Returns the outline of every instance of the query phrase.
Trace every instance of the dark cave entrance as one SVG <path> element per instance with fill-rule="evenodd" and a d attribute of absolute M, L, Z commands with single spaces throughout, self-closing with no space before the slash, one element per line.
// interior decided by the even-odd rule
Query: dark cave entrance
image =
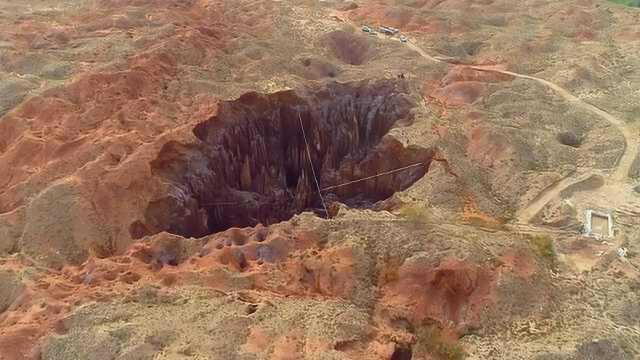
<path fill-rule="evenodd" d="M 385 136 L 394 125 L 411 123 L 413 105 L 403 82 L 379 81 L 328 85 L 324 88 L 280 92 L 266 95 L 249 92 L 236 100 L 222 103 L 217 115 L 195 127 L 194 133 L 200 142 L 196 144 L 167 143 L 152 164 L 153 175 L 161 177 L 168 187 L 166 196 L 150 203 L 145 214 L 145 221 L 132 224 L 131 233 L 134 238 L 164 231 L 188 237 L 199 237 L 234 227 L 254 226 L 260 223 L 266 225 L 286 220 L 305 210 L 318 210 L 322 207 L 314 181 L 300 124 L 302 120 L 308 142 L 311 159 L 321 188 L 340 184 L 413 164 L 422 164 L 403 171 L 323 192 L 326 201 L 338 201 L 352 207 L 368 207 L 410 186 L 427 172 L 434 153 L 431 149 L 404 146 L 394 138 Z"/>
<path fill-rule="evenodd" d="M 396 345 L 396 346 L 390 360 L 411 360 L 413 356 L 412 348 L 411 347 L 407 347 L 401 346 Z"/>

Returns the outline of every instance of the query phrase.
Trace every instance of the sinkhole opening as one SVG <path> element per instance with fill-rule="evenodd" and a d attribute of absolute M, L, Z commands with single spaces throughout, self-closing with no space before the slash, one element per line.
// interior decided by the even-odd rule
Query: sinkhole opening
<path fill-rule="evenodd" d="M 395 349 L 394 347 L 394 352 L 392 353 L 391 360 L 411 360 L 413 356 L 413 352 L 411 347 L 409 346 L 403 346 L 396 344 Z"/>
<path fill-rule="evenodd" d="M 427 172 L 436 151 L 414 146 L 405 146 L 391 136 L 385 136 L 393 126 L 411 124 L 413 103 L 404 82 L 393 80 L 375 82 L 333 83 L 321 87 L 282 91 L 271 94 L 248 93 L 235 100 L 221 103 L 217 114 L 193 129 L 199 142 L 189 144 L 170 142 L 164 145 L 156 159 L 151 164 L 153 176 L 160 177 L 166 185 L 166 194 L 148 205 L 144 220 L 134 222 L 130 229 L 132 237 L 137 238 L 164 231 L 188 237 L 200 237 L 233 227 L 255 226 L 260 223 L 266 225 L 286 220 L 303 211 L 311 210 L 326 217 L 317 189 L 318 185 L 326 203 L 340 202 L 352 207 L 367 208 L 410 186 Z"/>
<path fill-rule="evenodd" d="M 558 142 L 564 145 L 576 148 L 579 148 L 582 144 L 584 140 L 584 136 L 580 134 L 573 132 L 562 132 L 556 136 Z"/>

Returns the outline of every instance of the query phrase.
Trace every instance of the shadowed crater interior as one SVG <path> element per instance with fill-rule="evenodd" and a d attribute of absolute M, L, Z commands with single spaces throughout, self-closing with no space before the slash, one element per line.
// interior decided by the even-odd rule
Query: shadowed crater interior
<path fill-rule="evenodd" d="M 563 132 L 557 135 L 557 139 L 561 144 L 572 147 L 577 148 L 581 146 L 583 141 L 584 140 L 582 135 L 572 132 Z"/>
<path fill-rule="evenodd" d="M 236 100 L 220 103 L 218 114 L 195 127 L 194 133 L 200 142 L 193 144 L 168 142 L 151 165 L 154 176 L 162 177 L 167 189 L 165 195 L 149 204 L 143 221 L 135 221 L 129 230 L 134 238 L 165 231 L 184 236 L 199 237 L 233 227 L 253 226 L 261 223 L 266 225 L 288 219 L 295 214 L 309 209 L 324 215 L 309 162 L 302 127 L 306 133 L 312 163 L 321 189 L 414 164 L 421 164 L 399 172 L 374 178 L 323 192 L 326 202 L 339 201 L 353 207 L 368 207 L 391 196 L 394 192 L 406 189 L 425 174 L 434 155 L 434 150 L 411 146 L 407 148 L 391 136 L 385 136 L 395 124 L 408 125 L 412 120 L 411 110 L 413 106 L 404 83 L 393 81 L 335 83 L 319 88 L 283 91 L 271 94 L 248 93 Z"/>

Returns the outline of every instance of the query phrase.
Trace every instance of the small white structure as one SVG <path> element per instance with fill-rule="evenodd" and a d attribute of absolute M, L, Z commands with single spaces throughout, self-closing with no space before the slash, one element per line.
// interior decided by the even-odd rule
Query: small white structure
<path fill-rule="evenodd" d="M 628 249 L 624 247 L 620 247 L 622 248 L 618 248 L 617 251 L 618 256 L 622 258 L 626 258 L 628 254 Z"/>
<path fill-rule="evenodd" d="M 585 222 L 584 231 L 587 236 L 591 236 L 597 238 L 607 238 L 613 236 L 613 219 L 611 214 L 597 211 L 589 209 L 585 211 Z"/>

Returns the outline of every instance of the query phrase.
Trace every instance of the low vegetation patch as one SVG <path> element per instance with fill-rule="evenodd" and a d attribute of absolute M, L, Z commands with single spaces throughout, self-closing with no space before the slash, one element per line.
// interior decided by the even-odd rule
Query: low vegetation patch
<path fill-rule="evenodd" d="M 635 7 L 640 7 L 640 0 L 610 0 L 611 2 L 628 6 Z"/>
<path fill-rule="evenodd" d="M 398 214 L 407 223 L 415 230 L 426 230 L 430 221 L 431 217 L 428 209 L 420 204 L 405 204 L 399 209 Z"/>
<path fill-rule="evenodd" d="M 534 251 L 541 257 L 554 266 L 555 266 L 556 262 L 557 255 L 554 247 L 553 240 L 547 235 L 533 235 L 529 237 L 529 242 Z"/>
<path fill-rule="evenodd" d="M 461 360 L 466 358 L 466 354 L 463 349 L 459 344 L 444 337 L 441 330 L 435 325 L 427 325 L 419 329 L 416 335 L 417 341 L 414 349 L 417 354 L 430 354 L 434 359 L 445 360 Z"/>
<path fill-rule="evenodd" d="M 426 223 L 429 219 L 429 212 L 427 208 L 418 204 L 408 204 L 401 207 L 399 211 L 399 215 L 409 222 L 422 223 Z"/>

